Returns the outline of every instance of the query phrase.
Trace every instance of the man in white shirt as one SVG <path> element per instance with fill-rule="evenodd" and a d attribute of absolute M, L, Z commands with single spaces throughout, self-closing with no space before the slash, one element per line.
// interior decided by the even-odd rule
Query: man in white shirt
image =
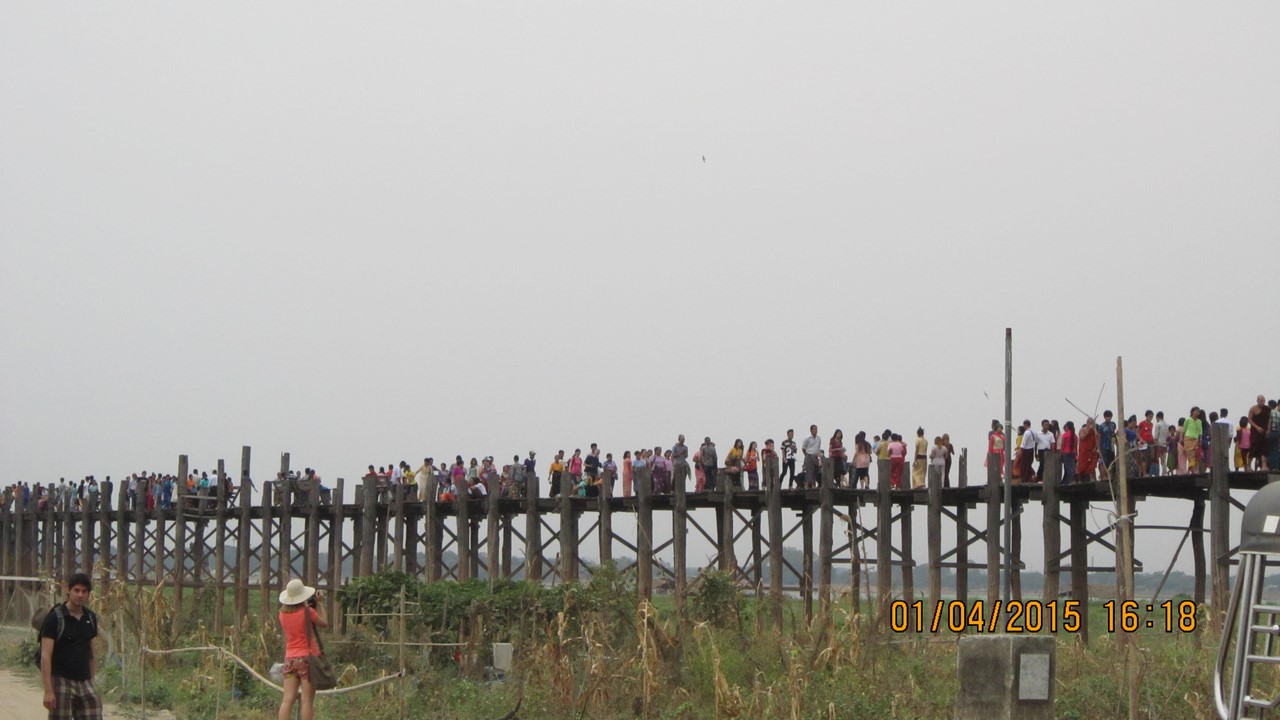
<path fill-rule="evenodd" d="M 1028 419 L 1023 424 L 1024 431 L 1018 450 L 1017 464 L 1019 482 L 1024 483 L 1032 482 L 1033 474 L 1033 461 L 1037 445 L 1037 433 L 1031 429 L 1031 423 Z"/>
<path fill-rule="evenodd" d="M 1043 477 L 1045 458 L 1045 453 L 1049 450 L 1053 448 L 1055 438 L 1051 424 L 1047 419 L 1043 419 L 1041 425 L 1041 432 L 1036 434 L 1035 444 L 1037 461 L 1036 478 L 1037 482 L 1043 482 Z"/>
<path fill-rule="evenodd" d="M 1166 474 L 1166 463 L 1168 444 L 1170 437 L 1170 431 L 1167 422 L 1165 421 L 1163 411 L 1157 411 L 1155 418 L 1155 423 L 1153 429 L 1153 436 L 1155 444 L 1155 451 L 1154 456 L 1158 474 Z"/>
<path fill-rule="evenodd" d="M 802 450 L 804 457 L 804 467 L 805 483 L 807 487 L 816 487 L 820 481 L 822 449 L 822 442 L 818 435 L 818 429 L 816 425 L 810 425 L 810 436 L 805 438 L 802 444 Z"/>

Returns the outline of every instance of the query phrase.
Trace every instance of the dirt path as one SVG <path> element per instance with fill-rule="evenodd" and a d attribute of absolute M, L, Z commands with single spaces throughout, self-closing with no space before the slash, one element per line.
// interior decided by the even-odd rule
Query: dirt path
<path fill-rule="evenodd" d="M 33 675 L 25 675 L 3 667 L 0 671 L 0 717 L 10 720 L 44 720 L 48 716 L 42 705 L 43 699 L 43 692 L 38 679 Z M 105 709 L 105 720 L 125 720 L 131 716 L 108 704 Z M 149 717 L 171 717 L 166 714 L 158 715 L 154 712 L 148 713 Z"/>

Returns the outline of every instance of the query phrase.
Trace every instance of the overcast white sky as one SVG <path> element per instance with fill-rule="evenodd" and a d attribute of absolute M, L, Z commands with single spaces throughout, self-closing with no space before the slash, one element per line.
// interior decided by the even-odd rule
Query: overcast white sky
<path fill-rule="evenodd" d="M 1174 419 L 1194 404 L 1242 413 L 1257 393 L 1280 394 L 1280 335 L 1274 309 L 1280 254 L 1280 9 L 1276 3 L 960 3 L 258 3 L 93 5 L 11 1 L 0 6 L 0 472 L 4 482 L 174 469 L 182 452 L 201 470 L 251 444 L 256 477 L 270 476 L 281 450 L 330 478 L 356 478 L 367 463 L 537 451 L 541 457 L 597 442 L 610 451 L 672 443 L 676 434 L 764 440 L 795 428 L 944 431 L 977 457 L 991 417 L 1003 416 L 1003 328 L 1015 328 L 1015 417 L 1079 418 L 1063 398 L 1091 409 L 1104 382 L 1103 408 L 1115 406 L 1115 357 L 1125 357 L 1126 410 L 1163 409 Z M 1162 569 L 1175 543 L 1138 537 L 1139 556 Z M 1189 505 L 1146 503 L 1147 520 L 1186 522 Z"/>

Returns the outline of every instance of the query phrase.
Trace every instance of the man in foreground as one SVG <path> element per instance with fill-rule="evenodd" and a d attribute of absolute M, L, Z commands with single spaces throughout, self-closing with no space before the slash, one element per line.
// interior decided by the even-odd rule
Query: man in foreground
<path fill-rule="evenodd" d="M 67 601 L 54 607 L 46 616 L 40 632 L 40 669 L 45 692 L 43 704 L 50 720 L 102 720 L 102 705 L 93 682 L 96 672 L 96 659 L 92 642 L 98 633 L 98 622 L 95 614 L 86 607 L 92 587 L 89 577 L 81 572 L 70 576 L 67 581 Z"/>

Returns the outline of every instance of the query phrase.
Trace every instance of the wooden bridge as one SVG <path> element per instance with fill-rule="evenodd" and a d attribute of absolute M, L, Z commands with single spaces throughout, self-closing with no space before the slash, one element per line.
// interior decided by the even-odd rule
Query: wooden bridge
<path fill-rule="evenodd" d="M 592 570 L 581 558 L 582 546 L 595 544 L 598 561 L 610 561 L 622 547 L 635 559 L 622 570 L 635 574 L 640 595 L 652 597 L 657 578 L 682 608 L 688 587 L 690 531 L 703 538 L 715 551 L 704 567 L 734 573 L 742 584 L 772 598 L 772 620 L 782 623 L 782 595 L 793 592 L 803 599 L 806 617 L 833 602 L 832 569 L 842 564 L 850 567 L 854 598 L 862 592 L 863 570 L 874 569 L 875 593 L 882 600 L 892 596 L 896 571 L 902 596 L 940 600 L 943 568 L 955 570 L 955 599 L 999 599 L 999 570 L 1007 561 L 1015 600 L 1021 597 L 1023 510 L 1031 502 L 1043 507 L 1044 600 L 1058 599 L 1064 572 L 1073 598 L 1088 598 L 1088 571 L 1114 571 L 1114 566 L 1087 566 L 1089 545 L 1115 550 L 1113 526 L 1094 531 L 1085 522 L 1091 503 L 1117 503 L 1112 482 L 1061 484 L 1057 454 L 1048 453 L 1044 483 L 1012 486 L 1011 547 L 1001 547 L 1003 486 L 999 481 L 1000 455 L 989 459 L 986 485 L 969 485 L 967 452 L 961 451 L 957 487 L 944 488 L 936 471 L 922 490 L 890 490 L 887 460 L 879 465 L 876 489 L 835 488 L 829 464 L 816 490 L 780 491 L 776 457 L 762 462 L 763 491 L 740 491 L 721 478 L 716 492 L 687 493 L 688 467 L 676 466 L 672 494 L 655 495 L 647 468 L 635 472 L 636 497 L 611 497 L 609 481 L 602 485 L 600 498 L 574 496 L 567 473 L 559 498 L 543 497 L 538 479 L 528 480 L 525 498 L 487 498 L 437 504 L 378 491 L 371 478 L 351 487 L 339 478 L 326 503 L 314 494 L 274 483 L 265 484 L 256 504 L 227 502 L 224 462 L 218 461 L 216 497 L 202 500 L 180 493 L 173 508 L 142 511 L 127 509 L 123 491 L 114 506 L 81 511 L 0 510 L 0 576 L 66 576 L 75 571 L 97 573 L 100 582 L 163 583 L 174 588 L 175 622 L 181 622 L 185 591 L 204 588 L 234 591 L 237 618 L 249 614 L 250 588 L 259 588 L 260 613 L 274 612 L 276 592 L 294 576 L 329 590 L 343 585 L 350 567 L 356 577 L 396 568 L 430 581 L 484 577 L 571 581 Z M 1136 529 L 1180 529 L 1190 537 L 1195 570 L 1195 601 L 1204 602 L 1209 579 L 1214 601 L 1225 603 L 1234 549 L 1229 539 L 1231 510 L 1244 508 L 1232 491 L 1255 490 L 1280 477 L 1280 473 L 1229 473 L 1226 429 L 1214 425 L 1212 470 L 1208 474 L 1135 478 L 1129 482 L 1131 505 L 1150 497 L 1189 501 L 1188 525 L 1137 525 Z M 926 516 L 928 588 L 915 589 L 913 575 L 919 551 L 912 543 L 917 509 Z M 238 498 L 250 498 L 250 448 L 243 447 Z M 634 515 L 636 536 L 627 538 L 614 531 L 615 515 Z M 670 514 L 671 533 L 655 537 L 654 513 Z M 782 554 L 788 540 L 803 548 L 798 567 Z M 970 588 L 969 571 L 986 569 L 986 589 Z M 712 510 L 715 524 L 698 522 L 697 510 Z M 215 603 L 215 627 L 223 627 L 223 603 Z M 187 457 L 179 456 L 177 476 L 187 477 Z M 281 472 L 289 473 L 288 453 L 281 456 Z M 13 593 L 13 582 L 3 581 L 0 592 Z M 451 548 L 457 561 L 443 560 Z"/>

